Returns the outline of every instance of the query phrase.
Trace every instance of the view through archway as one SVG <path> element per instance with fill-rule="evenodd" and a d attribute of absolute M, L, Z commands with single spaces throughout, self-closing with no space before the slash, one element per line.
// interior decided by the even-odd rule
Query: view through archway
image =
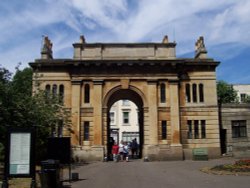
<path fill-rule="evenodd" d="M 132 158 L 137 159 L 142 157 L 142 151 L 144 139 L 143 132 L 143 105 L 141 97 L 133 91 L 129 90 L 119 90 L 112 95 L 109 102 L 108 106 L 107 123 L 107 139 L 108 137 L 107 146 L 107 150 L 108 158 L 112 160 L 112 146 L 115 142 L 119 145 L 121 141 L 129 146 L 130 150 L 129 151 L 129 157 Z M 132 153 L 132 144 L 133 140 L 137 142 L 137 147 L 136 151 Z"/>

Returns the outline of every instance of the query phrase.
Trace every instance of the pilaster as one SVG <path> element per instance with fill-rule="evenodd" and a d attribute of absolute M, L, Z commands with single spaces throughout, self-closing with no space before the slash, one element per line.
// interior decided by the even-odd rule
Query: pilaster
<path fill-rule="evenodd" d="M 92 100 L 94 111 L 93 118 L 93 122 L 94 136 L 93 145 L 99 146 L 103 145 L 102 134 L 103 133 L 102 126 L 102 93 L 103 81 L 101 80 L 94 80 L 93 83 L 93 100 Z"/>
<path fill-rule="evenodd" d="M 148 144 L 153 145 L 157 145 L 158 143 L 158 121 L 157 104 L 158 104 L 157 99 L 158 98 L 157 91 L 157 80 L 148 80 L 148 110 L 149 114 L 148 116 L 150 138 L 149 139 L 150 143 Z"/>
<path fill-rule="evenodd" d="M 171 129 L 171 146 L 181 146 L 180 139 L 180 120 L 179 103 L 179 84 L 178 80 L 171 80 L 169 81 L 170 95 L 170 111 Z"/>
<path fill-rule="evenodd" d="M 71 100 L 72 106 L 71 104 L 72 122 L 72 128 L 75 134 L 73 135 L 72 136 L 72 144 L 77 145 L 79 144 L 79 134 L 77 134 L 81 131 L 79 131 L 80 125 L 80 105 L 81 87 L 81 81 L 77 80 L 75 80 L 71 82 L 72 86 L 72 92 L 71 90 L 72 97 L 71 95 Z"/>

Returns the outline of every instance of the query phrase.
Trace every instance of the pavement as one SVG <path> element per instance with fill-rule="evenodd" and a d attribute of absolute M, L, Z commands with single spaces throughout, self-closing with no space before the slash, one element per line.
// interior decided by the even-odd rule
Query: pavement
<path fill-rule="evenodd" d="M 135 160 L 128 162 L 115 162 L 111 161 L 107 162 L 94 162 L 87 164 L 73 166 L 72 172 L 79 173 L 79 180 L 70 183 L 65 187 L 78 188 L 86 187 L 91 188 L 157 188 L 225 188 L 250 188 L 250 176 L 222 175 L 207 174 L 199 170 L 205 167 L 212 167 L 221 164 L 230 164 L 236 161 L 232 158 L 222 158 L 220 159 L 205 161 L 181 161 L 149 162 L 144 162 L 141 160 Z"/>

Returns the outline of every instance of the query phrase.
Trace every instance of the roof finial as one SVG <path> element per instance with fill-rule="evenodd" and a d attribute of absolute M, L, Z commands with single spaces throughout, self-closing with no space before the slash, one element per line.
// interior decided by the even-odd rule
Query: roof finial
<path fill-rule="evenodd" d="M 84 35 L 81 35 L 80 38 L 80 43 L 82 44 L 86 43 Z"/>
<path fill-rule="evenodd" d="M 43 45 L 41 51 L 41 58 L 44 59 L 53 59 L 53 55 L 52 48 L 53 45 L 48 37 L 49 36 L 43 36 Z"/>
<path fill-rule="evenodd" d="M 204 58 L 207 58 L 207 52 L 204 41 L 204 37 L 202 36 L 200 36 L 195 44 L 195 58 L 202 58 L 200 59 Z"/>
<path fill-rule="evenodd" d="M 162 41 L 162 43 L 168 43 L 169 42 L 168 37 L 169 36 L 165 35 Z"/>

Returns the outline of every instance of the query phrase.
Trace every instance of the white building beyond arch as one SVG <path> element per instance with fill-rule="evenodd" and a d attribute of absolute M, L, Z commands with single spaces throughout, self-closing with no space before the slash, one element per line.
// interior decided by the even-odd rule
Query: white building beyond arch
<path fill-rule="evenodd" d="M 118 143 L 122 140 L 126 142 L 131 142 L 135 137 L 139 143 L 139 130 L 138 113 L 138 109 L 137 107 L 132 101 L 128 100 L 120 100 L 115 103 L 112 106 L 109 113 L 110 115 L 110 130 L 111 138 L 112 136 L 117 143 Z"/>

